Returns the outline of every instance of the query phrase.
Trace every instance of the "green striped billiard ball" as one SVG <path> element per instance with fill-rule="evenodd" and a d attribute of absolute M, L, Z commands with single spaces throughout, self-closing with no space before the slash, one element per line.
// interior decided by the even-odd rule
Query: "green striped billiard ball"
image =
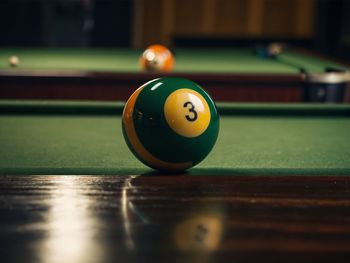
<path fill-rule="evenodd" d="M 152 168 L 165 171 L 180 170 L 185 170 L 201 162 L 209 153 L 212 149 L 217 139 L 219 131 L 219 116 L 215 104 L 208 94 L 198 85 L 192 81 L 181 78 L 175 78 L 165 77 L 152 80 L 143 85 L 134 92 L 128 100 L 124 108 L 122 119 L 122 128 L 124 137 L 128 146 L 134 155 L 142 162 Z"/>

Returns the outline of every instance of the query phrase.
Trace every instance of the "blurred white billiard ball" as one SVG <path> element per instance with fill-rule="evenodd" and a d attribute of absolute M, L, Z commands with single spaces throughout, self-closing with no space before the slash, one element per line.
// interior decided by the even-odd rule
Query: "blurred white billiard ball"
<path fill-rule="evenodd" d="M 9 64 L 11 67 L 15 67 L 18 66 L 19 62 L 19 58 L 16 56 L 11 56 L 9 59 Z"/>

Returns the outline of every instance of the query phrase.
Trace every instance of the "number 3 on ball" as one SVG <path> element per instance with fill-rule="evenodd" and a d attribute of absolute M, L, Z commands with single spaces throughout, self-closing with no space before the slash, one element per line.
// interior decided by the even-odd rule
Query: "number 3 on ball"
<path fill-rule="evenodd" d="M 195 107 L 192 102 L 188 101 L 189 102 L 185 102 L 184 107 L 186 108 L 189 104 L 191 108 L 189 110 L 190 113 L 193 113 L 193 117 L 191 117 L 188 115 L 185 116 L 188 121 L 194 121 L 196 120 L 198 115 L 196 111 L 195 112 Z"/>
<path fill-rule="evenodd" d="M 199 136 L 206 130 L 210 122 L 211 115 L 210 114 L 210 110 L 208 104 L 201 94 L 194 90 L 185 88 L 183 88 L 175 91 L 169 95 L 165 102 L 164 109 L 164 114 L 167 122 L 171 129 L 181 136 L 187 137 L 191 138 Z"/>

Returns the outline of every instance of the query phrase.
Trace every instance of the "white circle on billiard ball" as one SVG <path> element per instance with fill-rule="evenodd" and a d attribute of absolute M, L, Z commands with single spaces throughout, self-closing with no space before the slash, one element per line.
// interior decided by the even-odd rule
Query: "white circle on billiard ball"
<path fill-rule="evenodd" d="M 10 66 L 14 67 L 18 65 L 19 63 L 19 58 L 16 56 L 12 56 L 9 58 L 9 62 Z"/>
<path fill-rule="evenodd" d="M 143 55 L 146 61 L 146 68 L 149 70 L 160 70 L 162 69 L 164 64 L 165 64 L 166 57 L 165 54 L 160 54 L 162 53 L 157 54 L 151 50 L 146 50 Z"/>

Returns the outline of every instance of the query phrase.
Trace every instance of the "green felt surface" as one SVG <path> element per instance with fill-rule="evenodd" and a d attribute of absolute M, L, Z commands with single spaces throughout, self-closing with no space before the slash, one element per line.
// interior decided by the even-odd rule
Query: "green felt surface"
<path fill-rule="evenodd" d="M 296 53 L 296 52 L 287 51 L 277 60 L 260 58 L 255 56 L 251 49 L 180 49 L 176 50 L 176 64 L 174 72 L 233 73 L 256 73 L 289 74 L 298 73 L 298 68 L 293 66 L 303 67 L 310 72 L 323 72 L 325 67 L 342 67 L 341 65 L 325 60 Z M 28 70 L 58 70 L 99 71 L 126 72 L 141 72 L 137 61 L 142 50 L 123 49 L 55 49 L 11 48 L 5 49 L 0 49 L 0 70 L 9 70 L 13 71 Z M 20 65 L 16 68 L 9 68 L 8 58 L 13 55 L 20 57 Z"/>
<path fill-rule="evenodd" d="M 219 111 L 223 112 L 221 119 L 221 128 L 218 141 L 212 152 L 201 164 L 190 170 L 189 174 L 206 174 L 253 175 L 257 174 L 280 175 L 350 175 L 350 142 L 349 138 L 350 124 L 350 107 L 342 105 L 287 105 L 219 104 Z M 0 174 L 143 174 L 153 171 L 140 163 L 128 150 L 121 133 L 121 104 L 105 103 L 87 103 L 67 102 L 63 103 L 35 102 L 0 102 Z M 25 113 L 15 112 L 19 105 L 27 105 Z M 332 116 L 327 115 L 328 110 L 333 112 Z M 50 104 L 52 111 L 46 111 Z M 58 111 L 66 106 L 66 111 Z M 87 111 L 90 106 L 93 110 Z M 266 113 L 261 115 L 261 110 Z M 292 115 L 294 111 L 299 113 Z M 115 112 L 110 110 L 116 108 Z M 307 113 L 303 115 L 300 111 Z"/>

